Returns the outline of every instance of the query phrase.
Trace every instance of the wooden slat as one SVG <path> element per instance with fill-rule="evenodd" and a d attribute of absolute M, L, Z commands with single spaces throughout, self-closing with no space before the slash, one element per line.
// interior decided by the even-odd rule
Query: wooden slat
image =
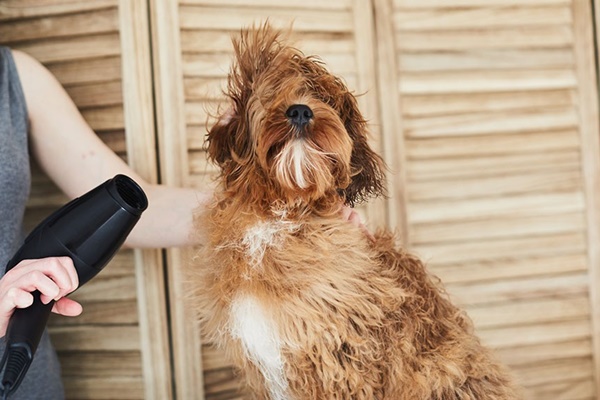
<path fill-rule="evenodd" d="M 539 385 L 525 388 L 523 392 L 526 398 L 537 399 L 569 400 L 597 400 L 595 384 L 591 377 L 586 378 L 557 382 L 551 379 L 549 381 Z M 560 372 L 553 372 L 550 374 L 560 376 Z"/>
<path fill-rule="evenodd" d="M 312 9 L 335 10 L 349 10 L 352 4 L 352 0 L 335 0 L 324 2 L 321 0 L 310 0 L 300 3 L 292 1 L 293 2 L 283 2 L 280 0 L 254 0 L 250 3 L 246 0 L 182 0 L 178 3 L 185 5 L 200 5 L 226 7 L 232 7 L 236 9 L 252 8 L 256 7 L 275 8 L 286 8 L 291 9 L 290 12 L 293 12 L 298 9 L 302 10 L 307 8 Z"/>
<path fill-rule="evenodd" d="M 97 134 L 105 144 L 109 146 L 113 151 L 119 154 L 126 154 L 126 140 L 125 135 L 123 130 L 117 130 L 115 131 L 105 131 L 97 132 Z"/>
<path fill-rule="evenodd" d="M 191 86 L 188 88 L 186 84 L 185 95 L 196 100 L 201 100 L 213 102 L 225 100 L 224 91 L 226 87 L 226 82 L 220 78 L 191 78 L 185 82 Z M 186 78 L 194 75 L 196 69 L 188 68 L 187 72 L 184 68 L 183 73 Z M 199 106 L 192 103 L 188 108 L 197 107 Z M 199 121 L 192 121 L 197 123 Z"/>
<path fill-rule="evenodd" d="M 108 352 L 104 351 L 94 352 L 82 351 L 80 352 L 61 352 L 59 355 L 61 363 L 61 369 L 63 377 L 72 378 L 79 377 L 98 378 L 123 377 L 141 377 L 141 356 L 139 352 L 131 351 Z"/>
<path fill-rule="evenodd" d="M 144 387 L 142 378 L 130 377 L 125 377 L 119 378 L 112 377 L 108 378 L 81 378 L 65 379 L 64 385 L 67 398 L 73 399 L 90 400 L 136 400 L 144 398 Z"/>
<path fill-rule="evenodd" d="M 111 277 L 117 277 L 134 275 L 134 251 L 130 249 L 121 249 L 109 263 L 101 272 L 98 276 L 98 278 L 102 277 L 107 279 Z"/>
<path fill-rule="evenodd" d="M 203 365 L 206 370 L 215 370 L 227 368 L 233 368 L 232 364 L 227 358 L 225 353 L 223 349 L 219 349 L 215 347 L 215 346 L 208 342 L 204 342 L 202 348 L 202 353 Z"/>
<path fill-rule="evenodd" d="M 484 178 L 495 176 L 513 175 L 525 173 L 552 173 L 563 169 L 573 170 L 581 166 L 580 152 L 576 150 L 559 151 L 531 152 L 522 154 L 517 150 L 517 154 L 485 155 L 485 151 L 482 151 L 482 156 L 477 155 L 468 157 L 413 160 L 407 166 L 407 174 L 409 181 L 432 180 L 475 177 Z"/>
<path fill-rule="evenodd" d="M 519 0 L 454 0 L 450 3 L 445 0 L 393 0 L 394 8 L 449 8 L 486 6 L 487 7 L 495 7 L 520 6 L 524 4 L 524 2 Z M 527 0 L 526 5 L 570 5 L 570 0 Z"/>
<path fill-rule="evenodd" d="M 61 62 L 87 59 L 97 57 L 108 57 L 120 55 L 120 46 L 119 35 L 115 33 L 88 36 L 79 36 L 71 38 L 67 38 L 55 39 L 51 41 L 38 41 L 19 44 L 13 47 L 31 55 L 42 63 Z"/>
<path fill-rule="evenodd" d="M 125 125 L 124 116 L 124 111 L 122 105 L 117 105 L 115 106 L 111 106 L 81 110 L 81 114 L 92 129 L 97 131 L 104 130 L 113 130 L 124 129 Z"/>
<path fill-rule="evenodd" d="M 346 32 L 353 30 L 352 15 L 350 11 L 324 10 L 305 8 L 292 11 L 278 8 L 260 8 L 256 7 L 240 9 L 214 8 L 205 8 L 183 5 L 180 8 L 180 26 L 184 29 L 192 29 L 196 28 L 222 30 L 238 30 L 242 27 L 252 26 L 252 24 L 264 22 L 267 18 L 273 26 L 281 28 L 288 28 L 293 24 L 294 30 L 301 31 Z"/>
<path fill-rule="evenodd" d="M 500 71 L 479 71 L 476 75 L 469 71 L 407 72 L 403 73 L 399 85 L 399 89 L 402 94 L 412 95 L 417 94 L 470 93 L 493 92 L 507 92 L 541 90 L 571 89 L 576 87 L 577 83 L 576 78 L 572 69 L 538 69 L 540 70 Z"/>
<path fill-rule="evenodd" d="M 566 130 L 578 126 L 577 112 L 571 107 L 552 108 L 537 110 L 497 112 L 474 112 L 470 114 L 406 119 L 404 123 L 405 133 L 408 138 L 423 138 L 452 136 L 485 135 L 535 132 L 553 130 Z"/>
<path fill-rule="evenodd" d="M 590 306 L 588 297 L 578 297 L 558 299 L 550 297 L 548 298 L 537 299 L 483 306 L 468 307 L 468 314 L 479 329 L 486 329 L 518 325 L 537 324 L 566 321 L 589 318 Z"/>
<path fill-rule="evenodd" d="M 535 277 L 555 274 L 587 271 L 587 258 L 583 252 L 578 254 L 548 255 L 543 254 L 536 257 L 520 257 L 516 259 L 512 257 L 507 257 L 483 262 L 469 261 L 463 264 L 430 265 L 431 271 L 447 284 L 452 283 L 487 282 L 494 282 L 501 279 L 528 277 Z"/>
<path fill-rule="evenodd" d="M 401 43 L 400 51 L 429 51 L 433 50 L 442 51 L 472 50 L 483 49 L 487 50 L 496 49 L 537 49 L 570 47 L 573 43 L 573 32 L 569 25 L 556 25 L 540 26 L 522 25 L 517 27 L 488 29 L 483 28 L 474 30 L 458 27 L 454 30 L 448 31 L 425 30 L 421 31 L 400 31 L 396 33 L 398 43 Z M 451 2 L 446 4 L 454 4 L 455 0 Z"/>
<path fill-rule="evenodd" d="M 572 16 L 569 3 L 553 6 L 534 6 L 506 7 L 498 8 L 490 7 L 456 8 L 440 10 L 430 9 L 432 10 L 407 9 L 394 14 L 395 27 L 400 30 L 449 30 L 454 29 L 477 28 L 493 29 L 509 27 L 559 25 L 572 23 Z"/>
<path fill-rule="evenodd" d="M 525 49 L 477 50 L 426 52 L 410 53 L 404 52 L 399 55 L 398 67 L 401 71 L 412 72 L 437 71 L 467 70 L 472 71 L 508 70 L 545 69 L 570 67 L 574 66 L 574 60 L 572 50 L 567 48 L 560 48 L 556 49 Z"/>
<path fill-rule="evenodd" d="M 49 39 L 63 37 L 72 37 L 83 35 L 118 32 L 118 12 L 116 8 L 110 8 L 103 10 L 95 10 L 92 12 L 81 13 L 14 21 L 0 24 L 0 35 L 3 41 L 12 43 L 31 40 Z"/>
<path fill-rule="evenodd" d="M 582 184 L 581 170 L 571 169 L 566 168 L 562 170 L 529 174 L 525 173 L 516 175 L 488 177 L 484 179 L 475 178 L 455 179 L 446 179 L 433 181 L 411 182 L 410 201 L 425 201 L 445 199 L 456 199 L 478 197 L 485 197 L 508 196 L 531 193 L 574 192 L 578 191 Z"/>
<path fill-rule="evenodd" d="M 121 80 L 119 80 L 105 82 L 85 84 L 81 85 L 66 87 L 66 89 L 69 95 L 79 108 L 102 107 L 118 105 L 121 105 L 123 101 L 122 88 Z"/>
<path fill-rule="evenodd" d="M 583 320 L 536 325 L 512 327 L 489 330 L 478 330 L 479 335 L 484 344 L 493 348 L 499 348 L 520 346 L 570 341 L 589 338 L 591 334 L 591 324 L 588 318 Z M 585 369 L 591 377 L 591 366 L 585 365 Z M 528 385 L 533 383 L 527 379 L 523 379 Z M 555 379 L 561 375 L 553 375 Z M 518 375 L 522 376 L 523 372 Z"/>
<path fill-rule="evenodd" d="M 528 386 L 543 386 L 559 382 L 570 382 L 581 379 L 592 380 L 592 359 L 587 357 L 582 359 L 572 359 L 559 361 L 536 366 L 526 366 L 518 369 L 520 380 Z M 553 392 L 548 391 L 549 394 Z M 555 398 L 552 394 L 553 399 Z"/>
<path fill-rule="evenodd" d="M 503 363 L 510 366 L 516 366 L 521 365 L 526 366 L 534 364 L 541 365 L 558 360 L 562 360 L 572 358 L 580 358 L 589 357 L 592 353 L 592 347 L 591 338 L 573 341 L 549 343 L 545 344 L 531 344 L 526 346 L 498 349 L 494 350 L 496 354 Z"/>
<path fill-rule="evenodd" d="M 140 351 L 140 332 L 138 326 L 104 326 L 100 328 L 93 326 L 78 326 L 74 327 L 50 327 L 49 331 L 55 347 L 58 351 Z"/>
<path fill-rule="evenodd" d="M 465 157 L 516 154 L 526 154 L 551 152 L 556 154 L 560 151 L 566 151 L 570 154 L 576 155 L 581 143 L 579 132 L 575 129 L 564 130 L 502 134 L 495 134 L 491 136 L 470 136 L 411 139 L 407 140 L 407 150 L 409 159 L 424 159 L 450 157 Z"/>
<path fill-rule="evenodd" d="M 523 257 L 535 257 L 571 254 L 585 252 L 587 248 L 584 235 L 580 233 L 563 235 L 510 239 L 479 242 L 471 242 L 448 244 L 415 246 L 411 249 L 431 264 L 440 265 L 447 265 L 466 264 L 476 262 L 484 263 L 500 260 L 518 260 Z"/>
<path fill-rule="evenodd" d="M 235 378 L 236 376 L 234 370 L 230 368 L 225 368 L 216 370 L 206 371 L 204 375 L 206 395 L 208 400 L 211 394 L 227 391 L 236 391 L 240 389 L 240 383 Z"/>
<path fill-rule="evenodd" d="M 78 60 L 67 62 L 57 62 L 46 65 L 51 72 L 55 75 L 62 85 L 68 87 L 72 85 L 85 84 L 111 81 L 116 81 L 121 79 L 121 60 L 120 56 L 111 56 L 107 57 Z"/>
<path fill-rule="evenodd" d="M 54 326 L 81 325 L 137 325 L 139 321 L 137 305 L 137 301 L 125 300 L 95 301 L 82 301 L 84 312 L 79 316 L 75 318 L 52 315 L 50 324 Z M 73 294 L 71 298 L 75 299 Z"/>
<path fill-rule="evenodd" d="M 232 54 L 213 54 L 197 53 L 185 54 L 184 52 L 183 57 L 185 76 L 193 76 L 225 79 L 229 73 Z M 341 75 L 356 74 L 357 68 L 356 61 L 354 55 L 346 53 L 320 53 L 319 56 L 326 64 L 328 69 L 337 75 Z"/>
<path fill-rule="evenodd" d="M 329 53 L 333 54 L 340 53 L 352 53 L 355 49 L 354 39 L 350 32 L 346 33 L 330 32 L 300 32 L 302 33 L 291 32 L 290 39 L 300 47 L 305 54 L 313 54 L 320 55 Z M 230 52 L 233 50 L 231 38 L 239 32 L 239 28 L 231 31 L 224 30 L 214 31 L 209 31 L 201 29 L 183 29 L 181 32 L 181 44 L 183 53 L 219 53 Z"/>
<path fill-rule="evenodd" d="M 587 294 L 588 276 L 584 273 L 574 273 L 570 274 L 543 276 L 531 278 L 510 279 L 492 282 L 460 284 L 456 283 L 446 285 L 447 291 L 462 305 L 481 305 L 543 298 L 557 296 L 565 297 L 578 296 L 583 296 Z"/>
<path fill-rule="evenodd" d="M 136 296 L 136 280 L 134 275 L 127 275 L 119 276 L 105 277 L 100 273 L 96 278 L 80 288 L 71 296 L 80 302 L 99 301 L 108 299 L 115 300 L 135 300 Z"/>
<path fill-rule="evenodd" d="M 414 203 L 410 205 L 410 211 L 409 220 L 411 224 L 444 221 L 458 221 L 467 219 L 501 217 L 527 217 L 547 215 L 553 215 L 560 213 L 581 212 L 584 206 L 582 193 L 574 193 L 559 193 L 540 195 L 506 196 L 494 199 L 467 199 L 460 201 L 442 201 Z"/>
<path fill-rule="evenodd" d="M 443 115 L 463 114 L 475 111 L 523 111 L 535 109 L 545 109 L 553 107 L 562 107 L 577 104 L 574 90 L 550 90 L 548 91 L 532 91 L 505 93 L 501 92 L 487 93 L 471 93 L 464 95 L 447 95 L 443 94 L 433 95 L 425 95 L 403 96 L 401 108 L 404 117 L 417 117 Z"/>
<path fill-rule="evenodd" d="M 411 244 L 416 245 L 439 243 L 452 243 L 472 241 L 481 241 L 508 238 L 514 238 L 583 232 L 586 228 L 584 214 L 580 212 L 563 214 L 555 213 L 548 215 L 525 217 L 488 217 L 484 219 L 422 224 L 411 224 Z"/>
<path fill-rule="evenodd" d="M 187 76 L 210 78 L 217 78 L 224 81 L 229 73 L 232 54 L 228 53 L 215 53 L 211 54 L 201 53 L 184 53 L 182 56 L 184 70 L 184 74 Z M 184 89 L 188 90 L 187 82 Z"/>
<path fill-rule="evenodd" d="M 70 0 L 3 0 L 0 4 L 0 21 L 7 21 L 26 18 L 39 17 L 46 17 L 52 15 L 56 15 L 79 12 L 100 10 L 113 7 L 117 4 L 117 0 L 86 0 L 85 2 Z"/>

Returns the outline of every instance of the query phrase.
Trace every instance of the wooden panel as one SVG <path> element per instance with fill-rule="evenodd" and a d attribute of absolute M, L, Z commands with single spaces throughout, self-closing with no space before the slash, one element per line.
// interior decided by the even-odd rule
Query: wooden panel
<path fill-rule="evenodd" d="M 148 48 L 147 27 L 138 25 L 147 22 L 147 13 L 134 7 L 145 2 L 126 2 L 128 9 L 116 0 L 93 0 L 82 2 L 67 0 L 35 0 L 15 1 L 0 1 L 0 44 L 25 51 L 43 63 L 58 79 L 79 108 L 85 119 L 107 145 L 134 164 L 138 172 L 152 182 L 152 171 L 156 172 L 156 155 L 146 153 L 153 150 L 153 111 L 151 99 L 151 79 L 143 75 L 143 68 L 150 69 L 150 60 L 143 58 L 144 44 Z M 160 336 L 154 334 L 151 346 L 143 346 L 151 329 L 167 329 L 164 320 L 156 323 L 154 327 L 147 323 L 147 313 L 139 313 L 138 294 L 145 306 L 147 300 L 138 281 L 152 269 L 161 268 L 163 260 L 144 257 L 144 264 L 136 270 L 133 251 L 127 250 L 119 253 L 98 277 L 76 292 L 73 297 L 83 303 L 84 313 L 78 318 L 51 317 L 50 332 L 62 363 L 63 378 L 68 398 L 85 399 L 142 399 L 162 384 L 166 389 L 157 398 L 166 399 L 171 391 L 170 374 L 162 372 L 169 369 L 169 358 L 166 352 L 162 360 L 147 361 L 151 351 L 159 351 Z M 66 202 L 67 198 L 34 166 L 31 195 L 26 216 L 27 230 L 49 213 Z M 159 315 L 160 307 L 154 307 L 151 313 Z M 156 281 L 161 291 L 165 288 L 160 281 Z M 153 370 L 160 372 L 152 377 Z M 162 299 L 163 310 L 166 302 Z"/>
<path fill-rule="evenodd" d="M 398 201 L 397 226 L 404 226 L 407 245 L 427 261 L 431 270 L 442 278 L 452 298 L 467 308 L 484 342 L 497 349 L 501 359 L 513 367 L 528 399 L 587 399 L 596 397 L 598 340 L 597 327 L 598 222 L 599 136 L 595 76 L 590 2 L 585 0 L 537 0 L 525 2 L 510 0 L 375 0 L 383 113 L 390 115 L 384 120 L 398 132 L 398 139 L 385 139 L 400 153 L 395 166 Z"/>

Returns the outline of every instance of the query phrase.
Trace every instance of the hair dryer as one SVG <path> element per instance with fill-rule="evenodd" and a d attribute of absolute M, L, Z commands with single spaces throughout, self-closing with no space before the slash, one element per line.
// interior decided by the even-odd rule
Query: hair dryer
<path fill-rule="evenodd" d="M 127 176 L 117 175 L 84 195 L 71 201 L 50 215 L 29 234 L 24 243 L 7 265 L 7 272 L 22 260 L 58 256 L 67 256 L 72 259 L 79 278 L 79 286 L 83 285 L 101 271 L 119 249 L 147 206 L 147 199 L 140 186 Z M 40 291 L 34 291 L 34 303 L 27 308 L 15 310 L 9 322 L 6 335 L 6 348 L 0 366 L 5 370 L 1 382 L 2 396 L 6 398 L 17 389 L 30 365 L 48 320 L 54 301 L 44 305 L 40 299 Z"/>

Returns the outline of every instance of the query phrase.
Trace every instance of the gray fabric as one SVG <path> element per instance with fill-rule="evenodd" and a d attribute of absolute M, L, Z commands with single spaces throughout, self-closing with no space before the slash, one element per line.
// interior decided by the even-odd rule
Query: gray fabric
<path fill-rule="evenodd" d="M 11 52 L 8 48 L 0 47 L 0 267 L 1 274 L 4 274 L 4 267 L 10 258 L 18 248 L 23 238 L 22 229 L 23 216 L 30 189 L 30 180 L 29 157 L 27 145 L 28 119 L 24 96 Z M 45 332 L 30 368 L 19 388 L 9 399 L 14 400 L 51 400 L 64 398 L 60 372 L 60 366 L 55 352 L 51 345 L 47 332 Z M 2 339 L 0 351 L 4 352 L 4 343 Z"/>

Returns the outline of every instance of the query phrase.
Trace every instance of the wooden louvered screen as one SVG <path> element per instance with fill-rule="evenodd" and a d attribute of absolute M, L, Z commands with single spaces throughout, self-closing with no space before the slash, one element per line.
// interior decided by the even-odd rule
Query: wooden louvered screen
<path fill-rule="evenodd" d="M 222 92 L 232 55 L 230 37 L 244 27 L 269 19 L 274 25 L 287 28 L 293 21 L 293 35 L 306 54 L 317 54 L 359 94 L 362 108 L 371 125 L 373 144 L 390 164 L 389 199 L 360 209 L 371 229 L 386 223 L 398 231 L 405 245 L 428 261 L 431 270 L 443 279 L 452 297 L 469 311 L 481 336 L 515 372 L 528 400 L 593 399 L 598 396 L 600 345 L 600 178 L 598 113 L 591 0 L 257 0 L 89 0 L 0 0 L 0 44 L 22 49 L 41 61 L 58 77 L 98 135 L 149 180 L 207 189 L 216 170 L 207 164 L 203 147 L 208 111 L 214 111 L 223 100 Z M 173 388 L 178 399 L 241 399 L 239 384 L 223 353 L 202 342 L 183 299 L 180 268 L 191 259 L 191 249 L 166 251 L 166 271 L 159 251 L 122 251 L 103 273 L 75 294 L 86 310 L 78 319 L 53 318 L 51 332 L 61 359 L 69 399 L 169 399 Z M 35 171 L 27 222 L 28 228 L 67 200 L 41 173 Z"/>
<path fill-rule="evenodd" d="M 591 4 L 587 1 L 543 0 L 526 2 L 507 0 L 384 0 L 376 1 L 377 38 L 380 44 L 380 79 L 395 90 L 382 93 L 384 137 L 400 153 L 398 168 L 403 170 L 396 183 L 404 187 L 403 200 L 408 246 L 429 262 L 430 268 L 446 283 L 449 293 L 469 311 L 484 342 L 497 350 L 500 358 L 512 367 L 519 382 L 525 387 L 526 399 L 594 399 L 598 393 L 594 382 L 599 370 L 593 354 L 598 345 L 597 325 L 598 243 L 592 239 L 597 238 L 598 142 L 596 83 L 594 71 Z"/>
<path fill-rule="evenodd" d="M 24 51 L 43 63 L 58 79 L 75 102 L 86 120 L 104 142 L 135 166 L 137 170 L 149 180 L 155 180 L 156 164 L 154 146 L 150 75 L 144 77 L 144 70 L 151 67 L 149 57 L 144 58 L 144 49 L 149 50 L 147 14 L 144 10 L 146 2 L 133 1 L 99 0 L 76 2 L 70 0 L 26 1 L 0 1 L 0 44 Z M 84 304 L 84 312 L 78 319 L 52 317 L 49 330 L 60 358 L 67 397 L 81 399 L 118 399 L 171 398 L 166 312 L 163 290 L 160 253 L 149 251 L 135 253 L 131 250 L 122 250 L 100 274 L 71 296 Z M 68 200 L 34 165 L 31 196 L 26 217 L 26 229 L 30 229 L 45 216 Z M 124 57 L 122 49 L 130 50 Z M 127 104 L 127 118 L 123 104 Z"/>

